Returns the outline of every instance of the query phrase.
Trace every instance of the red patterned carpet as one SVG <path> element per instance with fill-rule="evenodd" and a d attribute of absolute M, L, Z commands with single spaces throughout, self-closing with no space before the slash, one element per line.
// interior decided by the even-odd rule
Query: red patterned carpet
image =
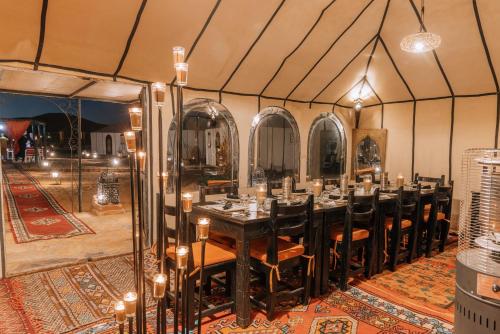
<path fill-rule="evenodd" d="M 235 333 L 261 334 L 274 333 L 288 334 L 295 333 L 392 334 L 433 334 L 453 334 L 453 313 L 449 304 L 453 299 L 453 290 L 443 289 L 444 285 L 454 286 L 454 247 L 446 252 L 431 259 L 421 259 L 410 265 L 401 267 L 396 273 L 386 272 L 367 282 L 354 281 L 345 293 L 333 288 L 330 293 L 312 301 L 308 306 L 291 306 L 279 313 L 274 321 L 267 321 L 265 315 L 256 311 L 251 325 L 244 330 L 237 326 L 233 315 L 222 315 L 214 319 L 204 319 L 203 332 L 212 334 Z M 117 333 L 117 328 L 112 316 L 112 303 L 132 287 L 132 263 L 130 258 L 124 256 L 22 276 L 0 281 L 0 333 L 65 333 L 106 334 Z M 154 333 L 154 309 L 152 301 L 148 299 L 151 306 L 149 326 L 150 332 Z M 420 289 L 415 288 L 423 281 L 427 284 Z M 148 261 L 147 269 L 152 267 L 152 261 Z M 414 278 L 410 277 L 409 272 L 415 272 Z"/>
<path fill-rule="evenodd" d="M 66 238 L 84 234 L 90 234 L 95 233 L 90 228 L 72 214 L 68 212 L 39 184 L 37 180 L 30 176 L 28 172 L 19 169 L 13 164 L 3 164 L 4 184 L 4 188 L 7 200 L 8 216 L 8 220 L 16 243 L 24 243 L 39 240 L 44 240 L 58 238 Z"/>

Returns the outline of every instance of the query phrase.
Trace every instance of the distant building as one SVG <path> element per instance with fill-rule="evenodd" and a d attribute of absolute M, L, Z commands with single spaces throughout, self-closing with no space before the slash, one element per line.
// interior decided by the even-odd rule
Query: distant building
<path fill-rule="evenodd" d="M 125 142 L 123 134 L 124 132 L 129 130 L 128 124 L 113 124 L 115 125 L 110 125 L 90 133 L 91 145 L 91 149 L 92 153 L 96 153 L 100 155 L 113 156 L 123 156 L 127 154 Z"/>

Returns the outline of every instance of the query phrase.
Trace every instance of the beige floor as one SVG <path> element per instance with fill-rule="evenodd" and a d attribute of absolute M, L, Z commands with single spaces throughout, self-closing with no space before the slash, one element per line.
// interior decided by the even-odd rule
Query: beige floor
<path fill-rule="evenodd" d="M 52 181 L 48 176 L 48 171 L 30 171 L 67 211 L 71 211 L 74 207 L 74 214 L 92 229 L 97 234 L 90 234 L 67 238 L 35 241 L 19 244 L 15 243 L 8 221 L 4 218 L 6 254 L 6 270 L 7 276 L 11 276 L 71 264 L 128 253 L 132 251 L 132 242 L 129 185 L 128 173 L 124 171 L 118 173 L 120 185 L 120 198 L 126 209 L 125 213 L 115 215 L 97 216 L 91 212 L 91 199 L 96 190 L 96 182 L 99 171 L 83 172 L 83 212 L 78 214 L 76 191 L 72 194 L 71 173 L 62 173 L 62 185 L 54 185 Z"/>

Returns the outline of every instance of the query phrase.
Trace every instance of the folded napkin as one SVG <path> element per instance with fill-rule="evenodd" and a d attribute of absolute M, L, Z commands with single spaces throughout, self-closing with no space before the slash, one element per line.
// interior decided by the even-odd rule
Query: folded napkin
<path fill-rule="evenodd" d="M 211 205 L 207 205 L 203 206 L 204 208 L 217 211 L 224 212 L 234 212 L 243 211 L 247 208 L 245 206 L 239 205 L 235 205 L 233 204 L 230 208 L 226 209 L 224 208 L 224 204 L 209 204 Z"/>

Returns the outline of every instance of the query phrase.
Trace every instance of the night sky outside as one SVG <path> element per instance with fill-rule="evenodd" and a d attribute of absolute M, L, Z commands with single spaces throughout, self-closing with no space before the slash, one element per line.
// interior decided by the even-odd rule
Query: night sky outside
<path fill-rule="evenodd" d="M 4 93 L 0 93 L 0 118 L 29 118 L 48 113 L 57 113 L 61 111 L 46 99 L 56 101 L 61 99 L 55 98 L 50 98 L 34 96 Z M 116 124 L 128 122 L 128 105 L 124 104 L 107 102 L 102 102 L 82 99 L 82 117 L 97 123 L 106 124 Z"/>

